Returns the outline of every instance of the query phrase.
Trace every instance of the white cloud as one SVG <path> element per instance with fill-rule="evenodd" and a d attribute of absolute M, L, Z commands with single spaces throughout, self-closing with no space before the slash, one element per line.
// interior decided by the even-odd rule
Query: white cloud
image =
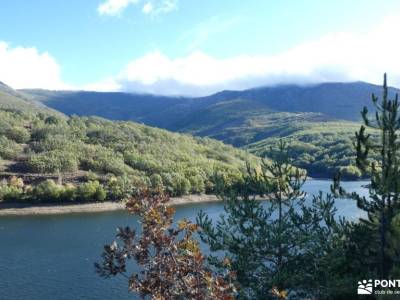
<path fill-rule="evenodd" d="M 180 0 L 147 0 L 142 9 L 142 13 L 149 15 L 154 18 L 155 17 L 162 14 L 166 14 L 178 9 L 178 1 Z"/>
<path fill-rule="evenodd" d="M 151 2 L 147 2 L 143 7 L 142 12 L 145 14 L 150 14 L 153 10 L 154 9 L 152 4 Z"/>
<path fill-rule="evenodd" d="M 46 52 L 40 53 L 36 48 L 32 47 L 27 48 L 23 47 L 10 47 L 7 43 L 0 41 L 0 80 L 14 88 L 34 88 L 57 89 L 67 89 L 71 87 L 67 85 L 61 80 L 60 66 L 51 55 Z"/>
<path fill-rule="evenodd" d="M 107 0 L 99 5 L 98 8 L 98 13 L 101 15 L 107 15 L 114 16 L 118 15 L 124 10 L 131 4 L 135 4 L 139 1 L 137 0 Z"/>
<path fill-rule="evenodd" d="M 179 0 L 146 0 L 143 5 L 142 10 L 143 13 L 153 18 L 159 15 L 168 13 L 173 11 L 177 9 Z M 135 5 L 144 2 L 141 0 L 107 0 L 101 3 L 98 7 L 98 13 L 101 15 L 117 16 L 121 14 L 129 5 Z"/>
<path fill-rule="evenodd" d="M 381 24 L 367 32 L 361 33 L 336 33 L 325 36 L 317 40 L 303 43 L 276 55 L 243 55 L 221 59 L 216 58 L 199 51 L 195 51 L 186 56 L 178 58 L 171 58 L 158 51 L 154 51 L 132 61 L 116 76 L 108 79 L 108 84 L 113 81 L 113 87 L 126 91 L 146 92 L 163 94 L 196 95 L 204 95 L 224 89 L 243 89 L 261 85 L 272 85 L 282 83 L 311 83 L 333 81 L 349 81 L 360 80 L 380 84 L 384 72 L 388 72 L 390 85 L 400 86 L 400 40 L 397 35 L 400 27 L 400 16 L 387 17 Z"/>

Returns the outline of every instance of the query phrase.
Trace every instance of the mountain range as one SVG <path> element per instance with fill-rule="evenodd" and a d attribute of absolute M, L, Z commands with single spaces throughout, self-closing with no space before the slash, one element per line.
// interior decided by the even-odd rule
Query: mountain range
<path fill-rule="evenodd" d="M 35 100 L 66 114 L 89 115 L 95 115 L 116 120 L 132 120 L 172 129 L 178 129 L 187 125 L 187 118 L 191 119 L 193 114 L 221 109 L 221 104 L 228 115 L 233 111 L 244 109 L 261 109 L 265 112 L 307 112 L 320 113 L 332 118 L 354 121 L 359 120 L 359 110 L 364 106 L 371 107 L 371 93 L 379 95 L 382 87 L 364 82 L 351 82 L 349 83 L 326 83 L 311 85 L 280 85 L 272 87 L 263 87 L 239 91 L 224 91 L 205 97 L 197 98 L 171 97 L 143 94 L 112 92 L 64 91 L 54 91 L 35 89 L 19 91 L 24 94 L 30 96 Z M 398 89 L 391 88 L 391 92 L 398 92 Z"/>
<path fill-rule="evenodd" d="M 372 111 L 371 93 L 379 95 L 382 87 L 364 82 L 352 82 L 350 83 L 326 83 L 302 86 L 296 85 L 281 85 L 273 87 L 263 87 L 240 91 L 223 91 L 206 97 L 196 98 L 170 97 L 152 95 L 106 92 L 27 90 L 20 91 L 35 101 L 68 115 L 95 115 L 114 120 L 130 120 L 174 131 L 185 132 L 200 136 L 208 136 L 236 146 L 244 146 L 272 136 L 285 136 L 294 131 L 294 127 L 312 123 L 346 121 L 356 122 L 360 120 L 360 111 L 365 106 Z M 398 88 L 390 88 L 391 93 L 399 92 Z"/>

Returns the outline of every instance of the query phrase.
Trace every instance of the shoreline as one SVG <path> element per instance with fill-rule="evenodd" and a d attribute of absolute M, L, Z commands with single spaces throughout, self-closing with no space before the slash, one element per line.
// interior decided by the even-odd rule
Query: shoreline
<path fill-rule="evenodd" d="M 46 215 L 58 215 L 74 213 L 93 213 L 125 210 L 125 202 L 116 202 L 106 201 L 104 202 L 78 203 L 43 204 L 6 203 L 0 202 L 0 218 L 3 216 L 23 216 Z M 170 205 L 175 206 L 190 204 L 217 202 L 221 201 L 214 195 L 202 194 L 195 194 L 193 195 L 187 195 L 179 197 L 170 197 Z M 311 178 L 308 180 L 324 180 L 319 178 Z M 360 182 L 365 180 L 356 180 Z"/>
<path fill-rule="evenodd" d="M 53 205 L 49 204 L 33 204 L 35 205 L 16 203 L 0 203 L 0 216 L 21 216 L 44 215 L 55 215 L 75 213 L 91 213 L 115 211 L 125 210 L 125 202 L 114 202 L 106 201 L 104 202 L 85 203 L 73 204 L 73 203 Z M 199 195 L 188 195 L 180 197 L 174 197 L 170 198 L 170 205 L 175 206 L 190 204 L 216 202 L 221 201 L 214 195 L 210 195 L 203 194 Z"/>

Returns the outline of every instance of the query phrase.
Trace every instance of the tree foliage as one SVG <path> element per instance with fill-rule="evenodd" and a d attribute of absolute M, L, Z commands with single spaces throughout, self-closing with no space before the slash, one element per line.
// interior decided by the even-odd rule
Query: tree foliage
<path fill-rule="evenodd" d="M 141 218 L 141 234 L 128 227 L 118 229 L 117 237 L 118 241 L 104 247 L 102 262 L 95 264 L 97 272 L 103 277 L 109 277 L 123 275 L 128 279 L 129 290 L 139 295 L 144 299 L 196 299 L 200 300 L 207 299 L 234 299 L 234 289 L 227 276 L 216 275 L 205 266 L 205 258 L 200 249 L 198 241 L 192 235 L 198 230 L 198 226 L 185 219 L 178 222 L 177 229 L 172 226 L 175 209 L 167 205 L 169 198 L 166 194 L 154 193 L 147 190 L 134 197 L 130 198 L 127 203 L 127 209 Z M 134 262 L 136 269 L 132 274 L 128 274 L 129 264 Z"/>
<path fill-rule="evenodd" d="M 360 221 L 368 228 L 367 237 L 370 242 L 367 248 L 367 254 L 370 258 L 370 266 L 380 278 L 388 278 L 393 275 L 393 270 L 400 267 L 400 255 L 397 242 L 399 238 L 397 225 L 400 212 L 400 143 L 398 135 L 400 128 L 400 106 L 397 93 L 391 100 L 388 91 L 386 74 L 384 74 L 383 91 L 381 101 L 376 95 L 372 95 L 372 99 L 376 112 L 373 118 L 368 117 L 368 110 L 365 106 L 362 112 L 364 124 L 356 134 L 357 166 L 366 174 L 370 175 L 369 197 L 367 198 L 354 194 L 350 195 L 358 201 L 358 206 L 367 213 L 368 218 Z M 379 132 L 379 140 L 371 139 L 371 134 L 367 133 L 367 127 Z M 344 190 L 340 188 L 340 184 L 336 181 L 338 193 L 346 194 Z"/>
<path fill-rule="evenodd" d="M 352 241 L 351 235 L 358 226 L 343 219 L 338 219 L 335 214 L 334 198 L 330 195 L 319 194 L 307 199 L 302 187 L 306 179 L 304 172 L 292 166 L 285 145 L 281 143 L 278 151 L 271 150 L 272 161 L 264 161 L 260 169 L 253 170 L 249 168 L 249 172 L 242 186 L 230 187 L 220 194 L 224 204 L 225 214 L 215 223 L 204 213 L 199 213 L 197 222 L 202 229 L 199 236 L 210 248 L 212 254 L 208 261 L 219 270 L 225 270 L 224 260 L 228 259 L 232 270 L 236 272 L 240 299 L 273 299 L 290 297 L 294 298 L 329 299 L 334 295 L 352 295 L 357 276 L 363 266 L 350 266 L 349 259 L 351 254 L 349 250 Z M 257 200 L 256 196 L 268 198 L 265 204 Z"/>

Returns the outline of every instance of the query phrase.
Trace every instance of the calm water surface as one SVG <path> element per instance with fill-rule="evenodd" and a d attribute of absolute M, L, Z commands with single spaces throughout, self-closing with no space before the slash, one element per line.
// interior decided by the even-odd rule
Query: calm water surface
<path fill-rule="evenodd" d="M 124 212 L 107 212 L 109 213 L 76 214 L 53 216 L 34 216 L 0 217 L 0 300 L 15 299 L 19 300 L 68 299 L 134 299 L 133 295 L 127 292 L 127 282 L 123 278 L 107 279 L 100 278 L 95 274 L 93 264 L 98 261 L 103 245 L 112 241 L 118 226 L 137 226 L 136 218 Z M 198 212 L 202 209 L 213 218 L 217 218 L 222 212 L 222 205 L 217 203 L 187 205 L 177 207 L 176 219 L 186 217 L 194 221 Z M 348 218 L 357 219 L 364 214 L 357 209 L 355 202 L 350 200 L 337 200 L 336 204 L 339 214 Z M 311 194 L 320 191 L 329 191 L 330 181 L 322 180 L 309 180 L 304 189 Z M 343 184 L 347 190 L 366 194 L 366 189 L 361 187 L 368 182 L 362 181 L 347 182 Z"/>

